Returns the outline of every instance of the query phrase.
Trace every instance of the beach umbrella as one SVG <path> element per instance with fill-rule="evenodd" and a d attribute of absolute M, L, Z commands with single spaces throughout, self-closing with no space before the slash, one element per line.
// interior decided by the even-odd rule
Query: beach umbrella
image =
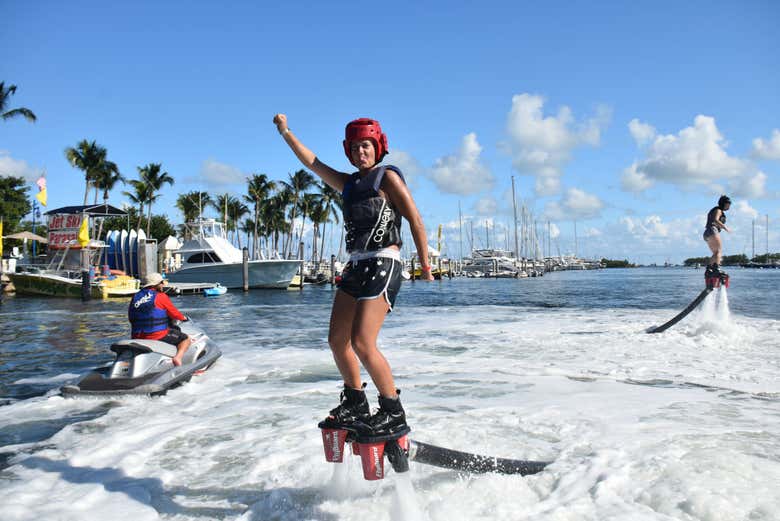
<path fill-rule="evenodd" d="M 43 243 L 48 243 L 47 239 L 43 237 L 28 231 L 24 231 L 16 233 L 2 237 L 5 239 L 15 239 L 24 240 L 24 239 L 37 241 Z"/>

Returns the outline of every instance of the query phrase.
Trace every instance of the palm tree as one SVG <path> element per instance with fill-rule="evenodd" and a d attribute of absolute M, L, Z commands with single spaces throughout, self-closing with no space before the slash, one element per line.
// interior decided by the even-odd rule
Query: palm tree
<path fill-rule="evenodd" d="M 247 217 L 239 226 L 239 231 L 245 233 L 247 240 L 247 244 L 249 241 L 250 234 L 257 232 L 257 227 L 255 221 Z M 240 245 L 240 238 L 239 243 Z"/>
<path fill-rule="evenodd" d="M 248 194 L 243 198 L 248 202 L 254 204 L 254 222 L 255 228 L 253 234 L 253 258 L 257 258 L 258 248 L 258 230 L 261 205 L 267 200 L 271 192 L 276 189 L 276 183 L 268 180 L 267 174 L 253 174 L 248 180 Z"/>
<path fill-rule="evenodd" d="M 229 228 L 229 224 L 228 223 L 229 219 L 228 208 L 230 205 L 233 197 L 226 193 L 224 194 L 217 195 L 215 199 L 211 201 L 212 207 L 216 209 L 218 213 L 222 215 L 222 220 L 224 224 L 226 232 Z"/>
<path fill-rule="evenodd" d="M 161 190 L 163 184 L 168 184 L 172 186 L 175 180 L 166 172 L 161 172 L 162 165 L 157 163 L 150 163 L 142 167 L 138 167 L 138 171 L 141 179 L 149 185 L 148 209 L 147 228 L 147 235 L 149 235 L 152 212 L 152 203 L 161 197 L 156 193 Z"/>
<path fill-rule="evenodd" d="M 324 200 L 320 195 L 309 208 L 309 217 L 313 225 L 312 251 L 311 260 L 315 262 L 318 269 L 320 258 L 317 246 L 319 237 L 323 237 L 322 243 L 324 243 L 324 234 L 320 234 L 321 228 L 328 216 L 328 214 L 325 209 Z"/>
<path fill-rule="evenodd" d="M 25 117 L 29 122 L 35 122 L 37 118 L 33 112 L 28 109 L 23 107 L 14 109 L 6 110 L 9 99 L 11 95 L 15 94 L 17 87 L 16 85 L 9 85 L 7 89 L 4 82 L 0 82 L 0 114 L 3 120 L 7 120 L 19 116 Z"/>
<path fill-rule="evenodd" d="M 244 216 L 249 213 L 249 209 L 239 198 L 233 197 L 228 204 L 228 211 L 232 219 L 233 229 L 237 238 L 239 250 L 242 246 L 239 230 L 239 224 Z"/>
<path fill-rule="evenodd" d="M 132 187 L 133 185 L 134 192 L 123 191 L 122 193 L 129 198 L 132 203 L 139 206 L 138 219 L 137 227 L 140 228 L 144 211 L 144 206 L 149 202 L 150 194 L 150 187 L 146 182 L 138 180 L 130 180 L 129 182 Z"/>
<path fill-rule="evenodd" d="M 177 199 L 175 206 L 182 212 L 185 225 L 183 227 L 185 238 L 188 238 L 189 232 L 186 223 L 195 221 L 201 216 L 203 206 L 208 206 L 211 202 L 211 198 L 208 192 L 195 191 L 191 191 L 184 194 L 180 194 Z"/>
<path fill-rule="evenodd" d="M 281 182 L 291 194 L 292 211 L 291 209 L 291 230 L 296 217 L 296 210 L 302 201 L 300 199 L 300 194 L 304 193 L 312 187 L 315 183 L 315 177 L 305 170 L 301 169 L 289 175 L 289 182 Z M 288 244 L 288 248 L 285 252 L 285 257 L 289 257 L 289 250 L 292 245 L 292 235 Z"/>
<path fill-rule="evenodd" d="M 93 183 L 96 189 L 103 190 L 103 196 L 104 204 L 108 203 L 109 193 L 119 181 L 124 183 L 125 180 L 119 171 L 118 167 L 115 163 L 106 160 L 99 165 L 95 172 L 95 176 Z"/>
<path fill-rule="evenodd" d="M 343 201 L 341 193 L 331 187 L 325 183 L 322 183 L 319 187 L 322 197 L 322 202 L 325 215 L 322 222 L 323 226 L 321 249 L 319 258 L 321 263 L 324 255 L 324 247 L 325 243 L 324 239 L 325 235 L 325 226 L 327 222 L 331 222 L 331 215 L 336 223 L 340 223 L 338 215 L 339 211 L 343 209 Z M 341 244 L 338 248 L 341 249 Z M 340 239 L 340 243 L 343 237 Z"/>
<path fill-rule="evenodd" d="M 119 181 L 124 183 L 125 180 L 118 170 L 118 166 L 114 163 L 106 160 L 101 163 L 95 173 L 94 184 L 96 190 L 103 190 L 103 197 L 104 205 L 108 204 L 109 193 Z M 104 218 L 102 219 L 98 231 L 97 237 L 99 239 L 102 232 Z"/>
<path fill-rule="evenodd" d="M 90 185 L 98 175 L 101 168 L 101 164 L 106 161 L 106 149 L 96 144 L 96 141 L 89 142 L 85 139 L 78 143 L 76 147 L 70 147 L 65 149 L 65 155 L 70 165 L 83 171 L 85 175 L 85 188 L 84 205 L 86 205 Z"/>
<path fill-rule="evenodd" d="M 291 227 L 285 216 L 285 209 L 288 204 L 286 192 L 282 191 L 271 197 L 266 205 L 262 206 L 261 213 L 266 233 L 269 239 L 273 237 L 272 250 L 279 252 L 279 236 L 289 233 Z"/>
<path fill-rule="evenodd" d="M 320 206 L 322 197 L 320 193 L 304 193 L 301 198 L 301 213 L 302 221 L 300 226 L 300 230 L 298 235 L 299 241 L 303 241 L 303 237 L 306 218 L 310 216 L 313 210 Z M 316 234 L 317 230 L 315 228 L 314 232 L 315 242 L 316 242 Z M 313 258 L 316 251 L 316 243 L 312 256 Z M 317 186 L 315 182 L 314 186 Z"/>
<path fill-rule="evenodd" d="M 212 205 L 216 210 L 222 214 L 226 232 L 234 232 L 237 228 L 236 224 L 237 222 L 236 215 L 240 217 L 248 213 L 248 208 L 236 197 L 226 193 L 217 196 Z M 233 235 L 228 234 L 228 237 L 232 240 Z"/>

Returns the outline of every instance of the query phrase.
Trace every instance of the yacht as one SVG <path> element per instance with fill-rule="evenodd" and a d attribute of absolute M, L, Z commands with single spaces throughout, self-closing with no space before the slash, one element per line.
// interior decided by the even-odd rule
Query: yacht
<path fill-rule="evenodd" d="M 180 249 L 173 253 L 181 259 L 180 267 L 167 274 L 168 280 L 173 283 L 217 283 L 229 289 L 243 287 L 243 252 L 227 240 L 223 224 L 213 219 L 200 219 L 185 225 L 187 238 Z M 300 260 L 268 259 L 248 260 L 249 288 L 269 288 L 286 289 L 290 284 L 300 265 Z"/>

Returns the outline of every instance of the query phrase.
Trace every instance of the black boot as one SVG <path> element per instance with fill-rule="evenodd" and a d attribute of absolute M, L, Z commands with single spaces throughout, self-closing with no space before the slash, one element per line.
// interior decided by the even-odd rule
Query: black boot
<path fill-rule="evenodd" d="M 367 428 L 364 434 L 374 436 L 382 436 L 389 435 L 409 429 L 406 422 L 405 413 L 400 401 L 400 396 L 393 398 L 386 398 L 380 395 L 378 398 L 379 402 L 379 409 L 375 414 L 371 416 L 367 423 Z M 396 392 L 400 395 L 400 391 Z"/>
<path fill-rule="evenodd" d="M 323 423 L 336 427 L 347 427 L 357 422 L 366 423 L 370 417 L 370 410 L 366 395 L 363 389 L 354 389 L 345 385 L 343 390 L 340 395 L 340 405 L 330 411 L 329 416 Z M 366 384 L 363 384 L 364 389 Z"/>

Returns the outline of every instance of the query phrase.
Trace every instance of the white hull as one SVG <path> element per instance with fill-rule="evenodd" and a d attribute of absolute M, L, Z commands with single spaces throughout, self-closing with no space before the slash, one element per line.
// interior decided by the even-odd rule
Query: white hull
<path fill-rule="evenodd" d="M 174 283 L 178 282 L 195 283 L 219 283 L 223 286 L 230 289 L 243 287 L 243 263 L 208 263 L 202 265 L 186 266 L 167 275 L 168 280 Z M 265 288 L 286 289 L 300 266 L 300 261 L 292 260 L 257 260 L 248 262 L 249 274 L 249 288 Z"/>

